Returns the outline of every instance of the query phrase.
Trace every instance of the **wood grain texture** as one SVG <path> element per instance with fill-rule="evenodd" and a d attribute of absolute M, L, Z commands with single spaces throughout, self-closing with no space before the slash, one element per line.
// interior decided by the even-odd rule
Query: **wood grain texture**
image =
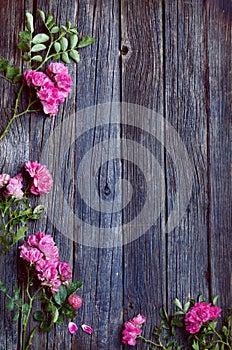
<path fill-rule="evenodd" d="M 93 326 L 94 334 L 89 336 L 80 331 L 72 337 L 67 331 L 67 324 L 55 327 L 50 334 L 37 333 L 34 340 L 34 349 L 57 350 L 111 350 L 128 349 L 121 342 L 122 323 L 139 312 L 148 318 L 143 333 L 150 338 L 154 324 L 159 321 L 158 310 L 163 304 L 171 309 L 171 299 L 177 297 L 185 301 L 203 292 L 207 298 L 220 293 L 219 303 L 224 309 L 231 305 L 231 139 L 230 131 L 231 115 L 231 31 L 232 10 L 230 1 L 147 0 L 142 2 L 127 0 L 82 0 L 24 1 L 2 0 L 0 11 L 0 55 L 10 60 L 12 64 L 22 65 L 16 45 L 18 34 L 25 24 L 25 11 L 30 11 L 36 16 L 35 31 L 42 31 L 42 23 L 36 12 L 38 8 L 53 14 L 59 24 L 78 21 L 80 35 L 93 35 L 97 42 L 80 51 L 81 61 L 77 66 L 70 64 L 69 71 L 73 80 L 72 92 L 61 107 L 56 118 L 47 118 L 41 113 L 16 120 L 9 134 L 0 144 L 0 162 L 1 172 L 17 173 L 27 159 L 42 161 L 47 164 L 54 178 L 54 185 L 51 193 L 45 199 L 37 198 L 34 203 L 43 201 L 47 207 L 47 215 L 39 222 L 30 225 L 29 234 L 41 230 L 53 235 L 59 248 L 61 259 L 69 261 L 73 269 L 74 279 L 85 282 L 79 293 L 85 301 L 76 318 L 78 324 L 85 323 Z M 1 292 L 0 350 L 20 350 L 20 327 L 16 323 L 13 328 L 13 315 L 6 310 L 6 301 Z M 1 258 L 0 276 L 10 289 L 18 282 L 23 288 L 23 278 L 16 248 Z M 1 131 L 10 117 L 12 94 L 7 83 L 0 80 L 0 108 L 2 116 Z M 141 217 L 150 197 L 155 208 L 161 208 L 158 218 L 148 207 L 146 225 Z M 173 210 L 180 219 L 174 229 L 165 226 Z M 186 167 L 180 144 L 184 146 L 193 169 Z M 179 179 L 178 166 L 185 169 L 183 178 Z M 183 213 L 182 206 L 190 192 L 190 199 Z M 99 200 L 94 202 L 92 194 L 95 190 Z M 101 235 L 104 227 L 109 236 Z M 135 349 L 144 348 L 139 342 Z M 102 236 L 106 241 L 102 247 Z"/>

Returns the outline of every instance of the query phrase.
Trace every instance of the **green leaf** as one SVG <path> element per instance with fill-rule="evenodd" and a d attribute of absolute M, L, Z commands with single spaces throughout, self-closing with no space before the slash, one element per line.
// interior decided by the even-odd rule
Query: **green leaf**
<path fill-rule="evenodd" d="M 58 319 L 59 315 L 59 313 L 58 309 L 54 306 L 52 310 L 52 318 L 51 322 L 54 323 L 56 323 Z"/>
<path fill-rule="evenodd" d="M 22 309 L 23 313 L 28 313 L 29 309 L 29 304 L 25 303 L 24 305 L 23 303 Z"/>
<path fill-rule="evenodd" d="M 25 233 L 28 229 L 29 228 L 25 226 L 21 226 L 18 230 L 16 235 L 13 236 L 13 244 L 17 243 L 19 240 L 24 238 L 25 237 Z"/>
<path fill-rule="evenodd" d="M 22 55 L 23 60 L 26 61 L 30 61 L 30 56 L 27 54 L 23 54 L 25 55 Z"/>
<path fill-rule="evenodd" d="M 15 323 L 18 319 L 20 315 L 20 310 L 17 310 L 17 311 L 13 319 L 13 320 Z"/>
<path fill-rule="evenodd" d="M 32 37 L 31 33 L 28 31 L 21 31 L 19 34 L 20 39 L 25 42 L 27 42 L 31 41 Z"/>
<path fill-rule="evenodd" d="M 33 15 L 30 13 L 26 13 L 26 19 L 27 17 L 26 26 L 30 33 L 33 33 L 34 32 L 33 19 Z"/>
<path fill-rule="evenodd" d="M 0 58 L 0 71 L 6 71 L 7 67 L 9 63 L 8 61 L 2 58 Z M 3 202 L 2 206 L 3 204 L 3 208 L 1 209 L 4 209 L 5 205 Z"/>
<path fill-rule="evenodd" d="M 20 289 L 16 286 L 14 286 L 14 296 L 13 297 L 14 301 L 18 300 L 20 297 Z"/>
<path fill-rule="evenodd" d="M 42 10 L 38 9 L 37 11 L 39 14 L 43 22 L 45 22 L 45 14 Z"/>
<path fill-rule="evenodd" d="M 88 36 L 84 36 L 78 44 L 78 48 L 82 48 L 91 44 L 95 42 L 95 38 Z"/>
<path fill-rule="evenodd" d="M 49 31 L 53 34 L 55 34 L 59 32 L 60 28 L 57 26 L 55 26 Z"/>
<path fill-rule="evenodd" d="M 67 304 L 66 305 L 66 306 L 61 309 L 62 314 L 66 316 L 68 318 L 74 318 L 76 316 L 76 312 L 74 308 L 71 305 Z"/>
<path fill-rule="evenodd" d="M 15 306 L 14 301 L 14 300 L 12 297 L 8 302 L 6 306 L 7 310 L 12 311 L 13 311 Z"/>
<path fill-rule="evenodd" d="M 60 39 L 60 43 L 62 51 L 66 51 L 68 47 L 68 42 L 67 38 L 63 37 Z"/>
<path fill-rule="evenodd" d="M 56 322 L 57 324 L 62 325 L 63 323 L 63 317 L 60 315 L 59 315 Z"/>
<path fill-rule="evenodd" d="M 6 77 L 8 78 L 12 78 L 17 75 L 18 75 L 20 70 L 19 71 L 19 67 L 12 66 L 8 66 L 6 70 Z"/>
<path fill-rule="evenodd" d="M 42 213 L 45 209 L 45 206 L 43 205 L 39 205 L 35 207 L 33 211 L 33 214 L 38 214 Z"/>
<path fill-rule="evenodd" d="M 48 13 L 47 21 L 46 19 L 45 25 L 48 26 L 53 20 L 53 15 L 49 14 Z"/>
<path fill-rule="evenodd" d="M 219 297 L 218 295 L 216 296 L 214 296 L 212 302 L 213 305 L 215 306 Z"/>
<path fill-rule="evenodd" d="M 61 28 L 63 31 L 67 32 L 68 30 L 66 26 L 62 25 Z"/>
<path fill-rule="evenodd" d="M 78 42 L 78 35 L 74 34 L 72 35 L 70 35 L 70 49 L 74 49 L 76 46 Z"/>
<path fill-rule="evenodd" d="M 7 293 L 7 289 L 5 284 L 4 283 L 0 281 L 0 291 L 4 293 Z"/>
<path fill-rule="evenodd" d="M 69 34 L 70 33 L 78 35 L 78 33 L 77 28 L 76 30 L 74 26 L 73 28 L 69 30 Z"/>
<path fill-rule="evenodd" d="M 172 321 L 172 325 L 177 327 L 182 328 L 184 325 L 182 321 L 178 319 L 173 319 Z"/>
<path fill-rule="evenodd" d="M 75 282 L 71 282 L 68 287 L 67 290 L 68 297 L 75 293 L 75 292 L 83 286 L 83 283 L 78 281 L 73 281 Z"/>
<path fill-rule="evenodd" d="M 17 44 L 17 45 L 19 49 L 23 52 L 29 52 L 30 51 L 30 47 L 29 46 L 26 42 L 22 41 Z"/>
<path fill-rule="evenodd" d="M 66 52 L 62 54 L 61 57 L 64 63 L 69 64 L 70 62 L 68 54 Z"/>
<path fill-rule="evenodd" d="M 40 327 L 42 330 L 42 331 L 46 332 L 50 332 L 51 331 L 51 327 L 50 323 L 46 322 L 48 321 L 43 321 L 40 326 Z"/>
<path fill-rule="evenodd" d="M 219 344 L 217 343 L 214 349 L 215 350 L 219 350 Z"/>
<path fill-rule="evenodd" d="M 80 56 L 78 52 L 79 51 L 73 50 L 72 49 L 69 53 L 69 57 L 75 61 L 77 63 L 81 62 L 80 61 Z"/>
<path fill-rule="evenodd" d="M 54 61 L 55 60 L 59 60 L 60 58 L 60 54 L 57 54 L 53 56 Z"/>
<path fill-rule="evenodd" d="M 177 308 L 181 309 L 179 310 L 183 310 L 183 308 L 181 302 L 176 298 L 173 300 L 173 304 L 177 306 Z"/>
<path fill-rule="evenodd" d="M 56 24 L 55 20 L 52 20 L 47 26 L 47 27 L 51 33 L 51 31 L 52 27 Z"/>
<path fill-rule="evenodd" d="M 188 311 L 190 306 L 190 302 L 187 302 L 184 306 L 184 307 L 183 311 L 184 309 L 184 313 L 188 313 L 186 312 Z"/>
<path fill-rule="evenodd" d="M 31 52 L 38 52 L 43 50 L 47 48 L 46 47 L 44 44 L 37 44 L 33 46 L 31 50 Z"/>
<path fill-rule="evenodd" d="M 36 321 L 44 321 L 45 317 L 44 313 L 42 311 L 38 310 L 34 312 L 33 316 Z"/>
<path fill-rule="evenodd" d="M 54 48 L 57 53 L 60 52 L 61 48 L 61 46 L 59 42 L 55 42 L 53 46 L 54 46 Z"/>
<path fill-rule="evenodd" d="M 59 293 L 58 291 L 54 296 L 54 299 L 55 301 L 58 305 L 62 305 L 65 301 L 67 297 L 67 290 L 65 286 L 61 285 L 59 289 Z"/>
<path fill-rule="evenodd" d="M 186 314 L 182 311 L 176 311 L 175 313 L 174 311 L 174 316 L 182 315 Z"/>
<path fill-rule="evenodd" d="M 195 350 L 199 350 L 199 346 L 198 342 L 194 340 L 192 346 L 193 349 Z"/>
<path fill-rule="evenodd" d="M 43 59 L 42 56 L 38 55 L 35 56 L 34 57 L 33 55 L 32 60 L 38 62 L 42 62 Z"/>
<path fill-rule="evenodd" d="M 32 43 L 35 44 L 40 44 L 48 41 L 49 40 L 49 36 L 48 35 L 43 33 L 38 33 L 40 34 L 35 35 L 33 39 L 32 38 Z"/>

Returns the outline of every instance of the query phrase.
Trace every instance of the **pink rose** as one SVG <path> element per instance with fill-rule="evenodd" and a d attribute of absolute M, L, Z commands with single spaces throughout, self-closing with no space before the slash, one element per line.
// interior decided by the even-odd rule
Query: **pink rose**
<path fill-rule="evenodd" d="M 68 68 L 61 63 L 55 62 L 53 63 L 52 63 L 48 66 L 47 71 L 48 75 L 59 74 L 68 74 Z"/>
<path fill-rule="evenodd" d="M 0 174 L 0 189 L 6 185 L 7 185 L 10 179 L 10 175 L 6 174 Z"/>
<path fill-rule="evenodd" d="M 66 94 L 65 98 L 71 90 L 72 82 L 71 77 L 67 74 L 58 74 L 54 76 L 54 80 L 58 89 L 64 91 Z"/>
<path fill-rule="evenodd" d="M 30 263 L 31 264 L 38 262 L 41 258 L 42 260 L 43 255 L 37 248 L 33 248 L 27 245 L 28 244 L 24 244 L 19 248 L 21 249 L 20 256 L 22 258 L 26 261 Z"/>
<path fill-rule="evenodd" d="M 4 195 L 8 197 L 9 196 L 16 197 L 14 198 L 22 199 L 24 194 L 22 190 L 22 185 L 21 181 L 16 178 L 10 178 L 7 185 L 6 184 L 6 189 L 4 193 Z"/>
<path fill-rule="evenodd" d="M 146 320 L 147 319 L 143 316 L 139 314 L 133 318 L 132 321 L 135 325 L 142 325 Z"/>
<path fill-rule="evenodd" d="M 65 284 L 65 282 L 72 278 L 72 273 L 70 268 L 70 264 L 66 262 L 59 262 L 57 268 L 60 276 L 61 282 Z"/>
<path fill-rule="evenodd" d="M 122 338 L 122 342 L 123 344 L 127 344 L 133 346 L 137 345 L 136 344 L 136 340 L 137 336 L 141 334 L 142 333 L 142 329 L 137 326 L 131 321 L 128 321 L 124 323 L 124 325 L 125 329 L 122 332 L 123 337 Z"/>
<path fill-rule="evenodd" d="M 33 180 L 32 184 L 30 188 L 30 192 L 36 195 L 49 193 L 50 190 L 53 182 L 52 179 L 51 175 L 48 170 L 46 166 L 36 162 L 31 162 L 29 161 L 25 163 L 25 168 L 26 170 L 30 175 L 33 179 Z"/>

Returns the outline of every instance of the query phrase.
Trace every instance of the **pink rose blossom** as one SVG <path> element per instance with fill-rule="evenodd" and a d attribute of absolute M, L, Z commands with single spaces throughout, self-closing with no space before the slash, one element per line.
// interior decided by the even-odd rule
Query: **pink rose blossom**
<path fill-rule="evenodd" d="M 37 246 L 40 250 L 40 251 L 44 253 L 46 260 L 53 260 L 51 261 L 56 262 L 59 260 L 59 256 L 58 249 L 51 235 L 45 235 L 39 239 Z"/>
<path fill-rule="evenodd" d="M 132 321 L 135 325 L 142 325 L 146 320 L 147 319 L 143 316 L 139 314 L 133 318 Z"/>
<path fill-rule="evenodd" d="M 77 325 L 73 322 L 69 322 L 68 327 L 69 332 L 72 334 L 76 333 L 76 332 L 78 329 Z"/>
<path fill-rule="evenodd" d="M 137 345 L 136 344 L 136 340 L 137 336 L 141 334 L 142 333 L 142 329 L 139 326 L 135 325 L 132 321 L 128 321 L 124 323 L 124 325 L 125 329 L 122 332 L 123 337 L 122 338 L 122 342 L 123 344 L 127 344 L 133 346 Z"/>
<path fill-rule="evenodd" d="M 27 261 L 31 264 L 35 263 L 41 259 L 42 259 L 43 255 L 37 248 L 33 248 L 31 247 L 26 243 L 25 243 L 19 248 L 21 249 L 20 256 L 22 258 L 26 261 Z"/>
<path fill-rule="evenodd" d="M 28 86 L 30 87 L 32 83 L 32 77 L 34 73 L 34 71 L 32 70 L 26 70 L 24 73 L 24 78 Z"/>
<path fill-rule="evenodd" d="M 82 330 L 86 333 L 90 335 L 93 333 L 93 328 L 88 325 L 82 324 L 84 325 L 81 325 Z"/>
<path fill-rule="evenodd" d="M 185 321 L 186 329 L 189 333 L 194 334 L 198 332 L 199 332 L 200 328 L 201 328 L 202 324 L 208 321 L 216 319 L 219 315 L 222 310 L 216 306 L 211 306 L 211 304 L 210 303 L 202 302 L 198 302 L 191 308 L 185 316 Z"/>
<path fill-rule="evenodd" d="M 64 91 L 66 96 L 63 97 L 67 97 L 68 94 L 71 90 L 72 82 L 71 77 L 67 74 L 58 74 L 54 76 L 54 80 L 58 89 Z"/>
<path fill-rule="evenodd" d="M 212 306 L 210 309 L 210 320 L 214 320 L 218 318 L 219 317 L 222 310 L 222 309 L 216 306 Z"/>
<path fill-rule="evenodd" d="M 82 305 L 82 298 L 80 296 L 76 295 L 71 295 L 68 299 L 68 303 L 76 310 L 80 308 Z"/>
<path fill-rule="evenodd" d="M 0 189 L 6 185 L 7 185 L 10 179 L 10 175 L 6 174 L 0 174 Z"/>
<path fill-rule="evenodd" d="M 50 190 L 53 182 L 52 179 L 51 175 L 48 170 L 46 166 L 41 164 L 37 162 L 31 162 L 29 161 L 25 163 L 25 168 L 26 170 L 30 175 L 33 179 L 33 180 L 32 184 L 30 188 L 30 192 L 36 195 L 49 193 Z"/>
<path fill-rule="evenodd" d="M 16 178 L 10 178 L 7 185 L 6 184 L 6 189 L 4 193 L 4 195 L 8 197 L 8 196 L 12 196 L 19 199 L 22 199 L 24 194 L 22 190 L 22 182 Z"/>
<path fill-rule="evenodd" d="M 47 71 L 48 75 L 59 74 L 68 74 L 68 68 L 61 63 L 55 62 L 53 63 L 52 63 L 48 66 Z"/>
<path fill-rule="evenodd" d="M 72 273 L 70 268 L 70 264 L 67 262 L 60 262 L 59 261 L 58 266 L 57 266 L 61 281 L 62 281 L 62 283 L 66 284 L 67 280 L 71 279 L 72 277 Z"/>

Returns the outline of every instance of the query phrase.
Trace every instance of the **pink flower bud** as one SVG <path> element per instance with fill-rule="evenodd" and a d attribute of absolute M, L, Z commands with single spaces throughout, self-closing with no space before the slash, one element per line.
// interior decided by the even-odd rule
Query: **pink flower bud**
<path fill-rule="evenodd" d="M 68 303 L 76 310 L 80 308 L 82 305 L 82 298 L 80 296 L 76 295 L 71 295 L 68 299 Z"/>

